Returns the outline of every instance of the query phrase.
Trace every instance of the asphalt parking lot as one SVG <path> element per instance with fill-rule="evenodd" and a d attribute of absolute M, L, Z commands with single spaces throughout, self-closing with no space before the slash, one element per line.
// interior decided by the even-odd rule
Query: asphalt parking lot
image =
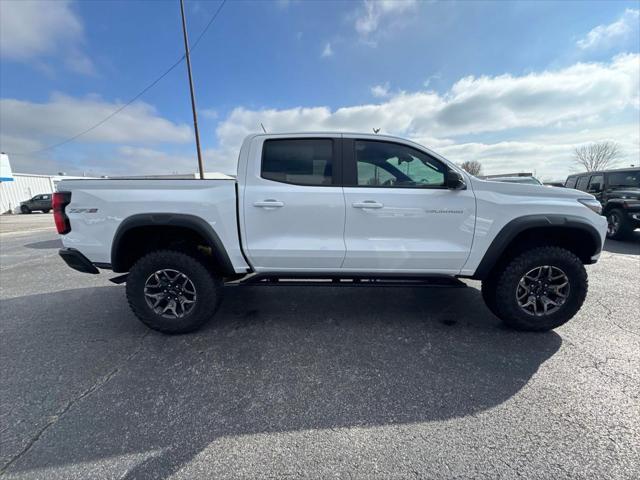
<path fill-rule="evenodd" d="M 1 295 L 0 336 L 0 470 L 9 478 L 49 479 L 90 478 L 438 478 L 527 478 L 532 479 L 605 478 L 636 479 L 640 471 L 640 234 L 631 242 L 609 242 L 599 264 L 589 267 L 590 291 L 584 307 L 573 320 L 553 333 L 535 334 L 506 331 L 484 306 L 475 282 L 465 289 L 253 287 L 230 289 L 217 316 L 199 333 L 171 337 L 149 331 L 131 315 L 124 296 L 124 287 L 110 284 L 108 272 L 94 276 L 73 272 L 56 256 L 60 243 L 49 223 L 51 214 L 0 218 L 0 273 Z"/>

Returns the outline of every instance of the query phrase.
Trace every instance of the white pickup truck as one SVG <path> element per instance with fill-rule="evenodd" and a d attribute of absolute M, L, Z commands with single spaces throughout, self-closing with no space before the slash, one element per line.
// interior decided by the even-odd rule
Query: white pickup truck
<path fill-rule="evenodd" d="M 572 189 L 484 181 L 471 176 L 435 152 L 413 142 L 389 136 L 339 133 L 313 133 L 305 134 L 262 134 L 246 137 L 239 152 L 237 177 L 219 180 L 135 179 L 61 181 L 53 201 L 56 225 L 65 247 L 59 253 L 69 266 L 82 272 L 99 273 L 98 268 L 124 274 L 113 281 L 126 284 L 126 293 L 133 312 L 149 327 L 169 334 L 195 330 L 214 314 L 226 284 L 243 285 L 307 284 L 320 285 L 410 285 L 461 286 L 460 277 L 482 280 L 482 295 L 489 309 L 510 326 L 525 330 L 549 330 L 566 322 L 581 308 L 589 286 L 584 265 L 598 261 L 608 224 L 600 214 L 600 203 L 591 195 Z"/>

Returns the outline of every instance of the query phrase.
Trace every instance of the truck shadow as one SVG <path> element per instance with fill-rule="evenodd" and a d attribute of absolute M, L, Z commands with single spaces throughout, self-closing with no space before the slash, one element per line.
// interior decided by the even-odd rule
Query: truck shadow
<path fill-rule="evenodd" d="M 249 434 L 440 421 L 468 416 L 498 406 L 521 390 L 544 362 L 557 352 L 563 340 L 557 333 L 529 334 L 507 330 L 485 309 L 477 289 L 248 287 L 229 289 L 216 319 L 198 333 L 174 337 L 148 332 L 128 311 L 122 287 L 112 286 L 72 290 L 5 300 L 3 310 L 13 323 L 4 329 L 4 344 L 14 346 L 3 352 L 10 389 L 3 385 L 7 402 L 59 397 L 65 382 L 73 382 L 80 371 L 103 372 L 95 379 L 76 388 L 75 400 L 28 452 L 10 466 L 13 472 L 74 465 L 74 473 L 111 458 L 135 454 L 140 460 L 126 468 L 124 478 L 167 478 L 204 450 L 220 448 L 216 441 Z M 20 324 L 20 315 L 31 321 Z M 56 412 L 41 412 L 42 418 Z M 60 318 L 51 318 L 59 310 Z"/>

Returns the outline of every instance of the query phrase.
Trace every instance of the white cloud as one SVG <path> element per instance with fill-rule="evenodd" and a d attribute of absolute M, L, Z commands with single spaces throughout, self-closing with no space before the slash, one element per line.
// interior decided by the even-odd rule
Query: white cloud
<path fill-rule="evenodd" d="M 367 38 L 378 30 L 382 21 L 395 17 L 412 10 L 417 6 L 417 0 L 364 0 L 362 6 L 356 14 L 355 23 L 355 28 L 361 37 Z"/>
<path fill-rule="evenodd" d="M 628 123 L 618 125 L 542 135 L 534 135 L 513 141 L 501 141 L 493 143 L 473 142 L 449 145 L 438 148 L 438 152 L 457 163 L 467 160 L 479 160 L 483 165 L 484 174 L 532 172 L 547 180 L 563 180 L 568 174 L 579 170 L 573 162 L 572 154 L 575 147 L 580 145 L 608 140 L 615 142 L 620 146 L 621 156 L 614 162 L 614 166 L 620 167 L 640 164 L 640 129 L 638 123 Z"/>
<path fill-rule="evenodd" d="M 330 42 L 327 42 L 324 47 L 323 52 L 322 50 L 321 57 L 323 57 L 324 58 L 333 56 L 334 54 L 332 47 Z"/>
<path fill-rule="evenodd" d="M 84 28 L 80 19 L 71 8 L 70 2 L 65 0 L 52 1 L 39 1 L 24 0 L 20 1 L 0 1 L 0 57 L 10 60 L 23 62 L 34 61 L 53 55 L 60 55 L 66 67 L 78 73 L 87 74 L 95 74 L 95 69 L 91 60 L 82 52 L 81 47 L 84 42 Z"/>
<path fill-rule="evenodd" d="M 384 98 L 389 96 L 390 94 L 390 90 L 389 92 L 390 87 L 389 82 L 385 82 L 384 84 L 372 86 L 370 90 L 372 95 L 377 98 Z"/>
<path fill-rule="evenodd" d="M 53 94 L 49 102 L 39 103 L 7 98 L 0 99 L 0 122 L 3 136 L 37 139 L 43 143 L 55 142 L 77 134 L 110 114 L 122 105 L 120 102 L 111 103 L 94 96 L 79 99 L 61 94 Z M 110 143 L 125 142 L 145 143 L 150 142 L 186 142 L 192 139 L 191 128 L 185 124 L 176 124 L 158 115 L 152 106 L 143 102 L 136 102 L 96 129 L 82 136 L 81 142 L 106 142 Z M 11 148 L 2 146 L 11 152 Z"/>
<path fill-rule="evenodd" d="M 489 173 L 492 165 L 501 166 L 495 149 L 501 148 L 506 157 L 511 147 L 513 156 L 523 166 L 531 166 L 530 159 L 544 168 L 543 156 L 534 152 L 544 152 L 550 146 L 542 139 L 531 138 L 531 128 L 566 132 L 567 137 L 558 145 L 557 158 L 570 156 L 571 144 L 598 137 L 594 132 L 612 119 L 631 109 L 637 119 L 640 85 L 640 54 L 616 56 L 610 63 L 579 63 L 560 70 L 539 72 L 521 76 L 467 77 L 458 81 L 444 95 L 432 91 L 402 92 L 390 96 L 380 103 L 344 107 L 333 110 L 323 106 L 303 108 L 251 110 L 241 107 L 234 109 L 218 126 L 216 132 L 219 148 L 211 152 L 211 169 L 234 173 L 238 146 L 247 134 L 259 131 L 262 122 L 269 132 L 313 131 L 354 131 L 369 132 L 374 128 L 382 128 L 381 132 L 407 137 L 455 156 L 465 157 L 479 152 L 487 155 Z M 455 139 L 465 136 L 491 133 L 493 137 L 515 135 L 514 129 L 523 129 L 515 143 L 496 142 L 492 144 Z M 625 150 L 632 157 L 640 151 L 637 143 L 626 142 Z M 616 135 L 615 140 L 622 142 L 625 136 Z M 637 122 L 632 124 L 637 131 L 640 127 Z M 591 129 L 591 133 L 581 134 L 587 128 Z"/>
<path fill-rule="evenodd" d="M 607 25 L 599 25 L 591 30 L 586 36 L 577 41 L 577 46 L 583 50 L 599 48 L 610 48 L 614 43 L 624 39 L 634 31 L 638 31 L 638 26 L 640 15 L 640 10 L 634 9 L 626 9 L 622 16 L 616 21 Z"/>
<path fill-rule="evenodd" d="M 559 70 L 538 72 L 517 76 L 512 75 L 468 77 L 459 80 L 446 92 L 423 91 L 391 93 L 377 102 L 333 109 L 324 106 L 253 110 L 238 106 L 218 122 L 216 129 L 217 147 L 204 151 L 206 170 L 235 173 L 239 146 L 246 135 L 261 131 L 261 122 L 270 133 L 304 131 L 350 131 L 371 132 L 373 128 L 381 128 L 381 132 L 409 138 L 435 149 L 455 162 L 471 159 L 481 160 L 487 173 L 533 169 L 541 177 L 559 179 L 571 171 L 571 153 L 574 146 L 592 141 L 613 140 L 620 144 L 624 155 L 620 164 L 640 163 L 640 122 L 637 117 L 640 106 L 640 54 L 619 55 L 605 63 L 578 63 Z M 159 116 L 151 106 L 138 102 L 81 140 L 127 144 L 114 157 L 89 155 L 93 170 L 99 173 L 149 173 L 194 171 L 195 154 L 189 150 L 192 134 L 189 125 L 173 123 Z M 11 151 L 10 145 L 28 142 L 42 144 L 74 134 L 119 106 L 94 97 L 76 99 L 56 94 L 49 102 L 40 104 L 9 99 L 2 100 L 0 115 L 2 148 Z M 177 151 L 167 150 L 166 142 L 178 143 Z M 163 144 L 163 149 L 149 149 L 149 143 Z"/>

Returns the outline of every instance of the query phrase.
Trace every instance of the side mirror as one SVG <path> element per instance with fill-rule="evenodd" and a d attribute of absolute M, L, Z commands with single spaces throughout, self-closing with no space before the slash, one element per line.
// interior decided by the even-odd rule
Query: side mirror
<path fill-rule="evenodd" d="M 466 185 L 462 176 L 460 173 L 454 170 L 449 170 L 446 174 L 445 186 L 449 189 L 458 190 L 465 189 Z"/>

